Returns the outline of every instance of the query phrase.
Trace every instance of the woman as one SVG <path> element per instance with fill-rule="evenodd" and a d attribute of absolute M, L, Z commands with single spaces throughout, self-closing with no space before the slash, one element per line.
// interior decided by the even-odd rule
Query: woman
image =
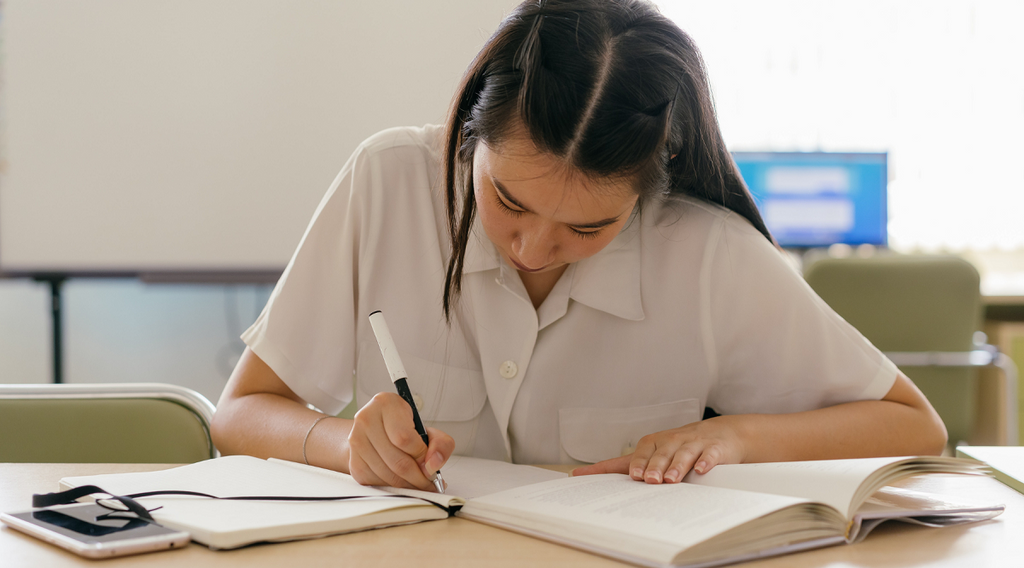
<path fill-rule="evenodd" d="M 684 33 L 643 0 L 528 0 L 503 22 L 468 70 L 445 127 L 399 128 L 378 134 L 362 144 L 333 183 L 260 318 L 243 336 L 249 346 L 224 391 L 212 427 L 221 452 L 281 457 L 351 473 L 361 483 L 432 489 L 430 479 L 453 452 L 526 463 L 590 463 L 574 473 L 621 472 L 648 483 L 677 482 L 691 469 L 703 473 L 721 463 L 937 453 L 945 446 L 945 428 L 925 398 L 897 368 L 813 294 L 778 252 L 721 139 L 698 50 Z M 431 439 L 427 447 L 415 433 L 409 407 L 395 394 L 366 318 L 376 308 L 386 313 Z M 361 409 L 353 421 L 334 417 L 354 391 Z M 723 415 L 701 421 L 707 407 Z"/>

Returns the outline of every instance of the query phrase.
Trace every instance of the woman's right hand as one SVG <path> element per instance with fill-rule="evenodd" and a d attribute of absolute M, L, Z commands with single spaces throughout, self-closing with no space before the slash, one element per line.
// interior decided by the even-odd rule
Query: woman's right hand
<path fill-rule="evenodd" d="M 353 425 L 348 437 L 349 449 L 349 472 L 356 481 L 364 485 L 381 485 L 435 491 L 432 479 L 454 451 L 455 441 L 444 432 L 433 428 L 427 428 L 430 445 L 424 445 L 421 436 L 415 431 L 411 407 L 396 393 L 379 393 L 355 415 Z"/>

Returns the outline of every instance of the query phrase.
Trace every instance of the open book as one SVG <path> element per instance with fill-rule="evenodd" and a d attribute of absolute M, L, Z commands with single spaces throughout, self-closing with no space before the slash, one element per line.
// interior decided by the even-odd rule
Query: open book
<path fill-rule="evenodd" d="M 358 485 L 347 475 L 289 462 L 235 456 L 202 462 L 166 471 L 64 478 L 62 489 L 92 484 L 118 494 L 171 489 L 199 491 L 220 496 L 257 495 L 327 496 L 360 495 L 363 499 L 329 502 L 224 501 L 187 497 L 148 497 L 140 500 L 147 508 L 164 507 L 151 513 L 159 523 L 190 532 L 196 541 L 214 548 L 233 548 L 256 542 L 297 539 L 430 520 L 456 515 L 634 563 L 653 566 L 688 565 L 709 566 L 835 544 L 857 542 L 884 519 L 902 519 L 934 526 L 990 519 L 1003 511 L 1002 505 L 950 503 L 944 498 L 885 485 L 911 476 L 928 473 L 985 474 L 984 465 L 954 458 L 881 458 L 761 464 L 719 465 L 706 475 L 691 474 L 680 484 L 647 485 L 622 475 L 572 477 L 536 468 L 455 456 L 443 469 L 449 484 L 448 495 Z"/>

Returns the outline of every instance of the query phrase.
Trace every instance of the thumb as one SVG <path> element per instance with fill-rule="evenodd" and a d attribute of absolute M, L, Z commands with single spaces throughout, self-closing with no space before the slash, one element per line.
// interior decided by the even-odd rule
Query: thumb
<path fill-rule="evenodd" d="M 452 437 L 440 430 L 428 427 L 426 428 L 430 442 L 425 455 L 425 460 L 423 463 L 424 470 L 429 478 L 446 463 L 453 452 L 455 448 L 455 443 Z"/>
<path fill-rule="evenodd" d="M 627 455 L 602 461 L 589 465 L 574 469 L 571 475 L 576 476 L 611 473 L 619 473 L 626 474 L 628 471 L 628 467 L 632 458 L 632 454 Z"/>

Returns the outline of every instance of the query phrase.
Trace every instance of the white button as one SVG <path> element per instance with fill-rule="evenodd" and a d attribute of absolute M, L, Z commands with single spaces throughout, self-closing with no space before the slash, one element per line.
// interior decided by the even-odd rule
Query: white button
<path fill-rule="evenodd" d="M 423 400 L 419 393 L 413 393 L 413 401 L 418 411 L 423 411 Z"/>
<path fill-rule="evenodd" d="M 517 374 L 518 368 L 515 362 L 509 360 L 501 364 L 499 370 L 501 376 L 507 379 L 513 379 Z"/>
<path fill-rule="evenodd" d="M 635 452 L 636 448 L 631 443 L 627 443 L 629 444 L 624 445 L 621 451 L 620 455 L 623 456 L 629 455 Z"/>

